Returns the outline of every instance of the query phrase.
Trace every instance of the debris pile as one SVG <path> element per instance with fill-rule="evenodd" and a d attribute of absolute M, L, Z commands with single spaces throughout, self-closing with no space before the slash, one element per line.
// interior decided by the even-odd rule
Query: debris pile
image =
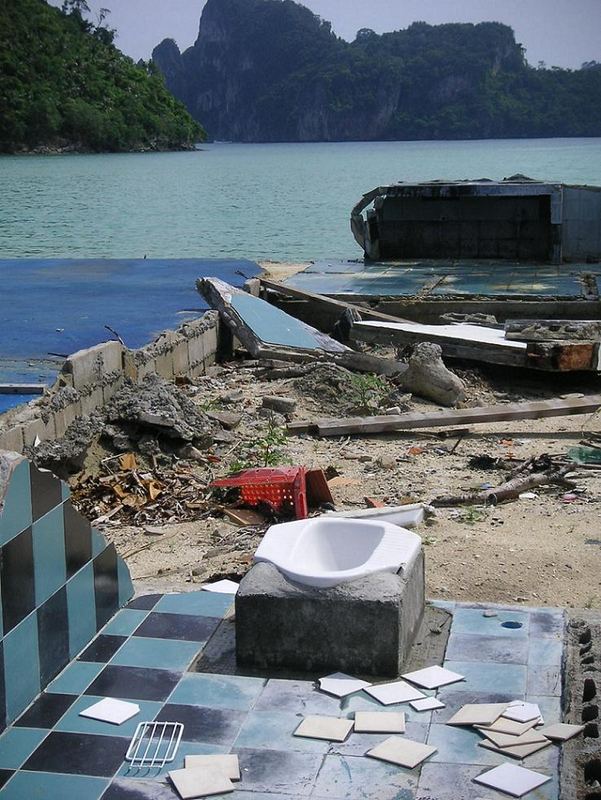
<path fill-rule="evenodd" d="M 150 470 L 139 466 L 133 452 L 118 457 L 105 459 L 102 464 L 102 475 L 85 477 L 73 489 L 72 499 L 79 511 L 96 524 L 100 524 L 112 520 L 137 526 L 163 524 L 196 520 L 208 515 L 212 509 L 208 499 L 209 492 L 206 483 L 196 474 L 180 465 L 174 468 L 158 467 Z"/>
<path fill-rule="evenodd" d="M 115 449 L 126 452 L 136 447 L 147 455 L 157 454 L 164 449 L 169 450 L 190 443 L 204 450 L 212 444 L 211 434 L 218 428 L 181 389 L 154 374 L 149 374 L 140 386 L 127 381 L 121 390 L 104 408 L 105 421 L 111 425 L 104 428 L 103 434 L 111 438 Z"/>
<path fill-rule="evenodd" d="M 151 459 L 164 455 L 171 456 L 186 446 L 205 451 L 210 448 L 222 427 L 217 420 L 209 418 L 181 388 L 151 373 L 139 386 L 127 380 L 121 389 L 103 409 L 87 417 L 79 417 L 69 426 L 62 439 L 45 441 L 29 449 L 27 453 L 39 467 L 50 470 L 63 479 L 82 471 L 91 448 L 98 443 L 119 453 L 137 452 Z"/>

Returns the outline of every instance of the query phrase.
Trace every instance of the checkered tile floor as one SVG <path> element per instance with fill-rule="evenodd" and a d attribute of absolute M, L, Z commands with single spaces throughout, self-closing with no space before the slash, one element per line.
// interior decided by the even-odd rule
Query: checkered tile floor
<path fill-rule="evenodd" d="M 346 716 L 357 710 L 379 708 L 376 702 L 361 692 L 341 702 L 315 690 L 311 682 L 196 673 L 187 671 L 233 603 L 233 596 L 202 592 L 178 595 L 156 595 L 137 598 L 115 616 L 92 643 L 49 686 L 39 698 L 0 738 L 0 800 L 172 800 L 177 797 L 164 773 L 183 766 L 184 755 L 235 752 L 240 756 L 242 780 L 230 797 L 237 800 L 290 800 L 296 798 L 367 800 L 471 800 L 483 795 L 470 778 L 504 759 L 477 746 L 478 734 L 442 724 L 464 702 L 497 702 L 521 697 L 538 702 L 548 722 L 559 721 L 563 612 L 542 610 L 499 610 L 497 617 L 483 617 L 481 608 L 449 605 L 454 616 L 445 665 L 465 675 L 467 682 L 446 687 L 438 693 L 447 706 L 437 712 L 418 713 L 403 705 L 408 720 L 407 737 L 437 745 L 438 751 L 420 770 L 409 771 L 362 757 L 367 749 L 387 737 L 354 734 L 342 745 L 291 737 L 303 714 L 316 713 Z M 132 770 L 123 759 L 130 739 L 139 720 L 174 720 L 184 723 L 184 737 L 174 763 L 161 770 Z M 106 695 L 139 703 L 142 713 L 119 727 L 80 717 L 79 712 Z M 557 800 L 558 749 L 553 746 L 525 763 L 555 778 L 532 795 L 532 800 Z M 519 622 L 520 628 L 504 627 L 506 621 Z M 503 796 L 488 790 L 490 800 Z"/>

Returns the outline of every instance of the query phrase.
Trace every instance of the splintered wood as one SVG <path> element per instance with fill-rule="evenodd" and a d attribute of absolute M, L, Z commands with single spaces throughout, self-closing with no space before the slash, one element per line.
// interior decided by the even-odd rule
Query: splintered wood
<path fill-rule="evenodd" d="M 99 476 L 85 476 L 72 490 L 72 500 L 77 509 L 96 524 L 111 520 L 139 526 L 150 524 L 165 524 L 200 519 L 209 513 L 210 505 L 207 501 L 208 491 L 206 482 L 190 471 L 182 468 L 173 469 L 156 466 L 153 470 L 139 468 L 134 454 L 128 453 L 116 459 L 109 459 L 102 464 L 106 474 Z"/>

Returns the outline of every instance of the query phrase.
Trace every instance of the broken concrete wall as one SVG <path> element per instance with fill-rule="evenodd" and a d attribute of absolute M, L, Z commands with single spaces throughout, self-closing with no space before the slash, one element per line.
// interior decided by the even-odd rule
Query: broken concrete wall
<path fill-rule="evenodd" d="M 133 595 L 133 585 L 125 562 L 118 557 L 113 543 L 109 545 L 71 505 L 68 487 L 50 473 L 41 471 L 19 454 L 0 450 L 0 535 L 1 593 L 0 686 L 0 731 L 19 716 L 36 697 L 89 643 L 96 634 Z"/>
<path fill-rule="evenodd" d="M 562 252 L 563 260 L 572 262 L 601 261 L 601 190 L 594 188 L 584 188 L 564 187 L 563 192 Z"/>
<path fill-rule="evenodd" d="M 147 374 L 156 374 L 170 380 L 180 376 L 194 377 L 205 373 L 207 367 L 215 363 L 218 343 L 219 318 L 217 312 L 209 311 L 200 319 L 185 323 L 176 331 L 164 331 L 154 342 L 137 350 L 129 350 L 119 342 L 111 341 L 72 354 L 65 362 L 58 379 L 48 395 L 10 411 L 0 417 L 0 448 L 20 452 L 38 438 L 42 441 L 63 436 L 69 424 L 80 416 L 87 416 L 107 403 L 121 387 L 126 377 L 139 384 Z"/>

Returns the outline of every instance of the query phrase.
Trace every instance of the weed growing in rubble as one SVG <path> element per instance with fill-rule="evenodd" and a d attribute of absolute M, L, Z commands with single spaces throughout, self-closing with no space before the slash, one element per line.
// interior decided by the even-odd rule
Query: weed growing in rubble
<path fill-rule="evenodd" d="M 350 384 L 350 400 L 358 412 L 363 413 L 367 413 L 374 410 L 378 410 L 388 390 L 387 382 L 381 377 L 373 374 L 354 374 L 351 379 Z"/>
<path fill-rule="evenodd" d="M 264 467 L 273 467 L 287 462 L 285 447 L 287 440 L 287 433 L 284 427 L 278 425 L 273 414 L 268 417 L 266 426 L 259 437 L 252 442 L 248 442 L 241 451 L 238 458 L 233 462 L 230 469 L 232 473 L 251 468 Z"/>
<path fill-rule="evenodd" d="M 220 410 L 220 402 L 215 398 L 204 400 L 199 404 L 200 410 L 205 413 L 212 412 Z"/>
<path fill-rule="evenodd" d="M 458 520 L 468 525 L 474 525 L 486 519 L 487 515 L 486 511 L 475 508 L 470 508 L 461 512 L 460 517 L 459 515 Z"/>

